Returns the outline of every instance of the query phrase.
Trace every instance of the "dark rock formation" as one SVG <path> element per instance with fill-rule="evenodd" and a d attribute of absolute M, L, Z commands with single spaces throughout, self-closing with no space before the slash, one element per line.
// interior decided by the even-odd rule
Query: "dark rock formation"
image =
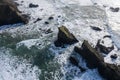
<path fill-rule="evenodd" d="M 106 78 L 108 80 L 120 80 L 120 66 L 119 66 L 112 64 L 105 63 L 103 57 L 92 47 L 91 46 L 88 42 L 89 41 L 84 41 L 81 48 L 77 47 L 76 46 L 74 50 L 78 53 L 85 59 L 87 63 L 89 68 L 98 68 L 98 71 L 102 77 Z"/>
<path fill-rule="evenodd" d="M 86 70 L 80 66 L 79 65 L 78 59 L 77 61 L 76 58 L 75 58 L 71 56 L 70 55 L 69 61 L 70 59 L 70 62 L 81 70 L 81 72 L 84 72 Z"/>
<path fill-rule="evenodd" d="M 104 60 L 102 56 L 93 48 L 91 46 L 88 42 L 89 41 L 84 41 L 82 45 L 82 48 L 76 47 L 74 48 L 75 52 L 79 53 L 84 59 L 86 59 L 87 64 L 88 62 L 87 66 L 90 68 L 94 68 L 98 66 L 100 62 L 104 62 Z"/>
<path fill-rule="evenodd" d="M 106 35 L 102 38 L 111 38 L 111 35 Z"/>
<path fill-rule="evenodd" d="M 31 3 L 29 4 L 29 8 L 34 8 L 39 7 L 39 5 Z"/>
<path fill-rule="evenodd" d="M 113 12 L 118 12 L 119 10 L 119 8 L 117 6 L 116 8 L 110 7 L 110 10 Z"/>
<path fill-rule="evenodd" d="M 55 46 L 59 47 L 65 44 L 72 44 L 78 42 L 78 41 L 72 33 L 70 33 L 68 29 L 64 26 L 58 28 L 59 30 L 58 34 L 58 38 L 56 42 L 55 40 Z"/>
<path fill-rule="evenodd" d="M 55 18 L 51 16 L 51 17 L 48 18 L 48 20 L 53 20 Z"/>
<path fill-rule="evenodd" d="M 36 21 L 33 22 L 35 23 L 42 20 L 41 18 L 37 18 Z"/>
<path fill-rule="evenodd" d="M 117 58 L 117 54 L 116 54 L 109 56 L 113 59 L 116 59 Z"/>
<path fill-rule="evenodd" d="M 114 46 L 113 45 L 109 47 L 107 47 L 101 44 L 100 43 L 101 40 L 98 40 L 96 47 L 97 50 L 103 53 L 107 54 L 111 52 L 114 48 Z"/>
<path fill-rule="evenodd" d="M 98 28 L 100 27 L 90 26 L 93 30 L 98 31 L 102 31 L 102 29 Z"/>
<path fill-rule="evenodd" d="M 50 23 L 46 21 L 45 20 L 45 24 L 48 25 Z"/>
<path fill-rule="evenodd" d="M 0 26 L 3 25 L 13 24 L 18 23 L 28 23 L 28 19 L 20 13 L 20 12 L 16 6 L 18 6 L 11 0 L 0 0 Z"/>
<path fill-rule="evenodd" d="M 98 70 L 101 75 L 102 76 L 108 80 L 120 80 L 120 66 L 118 66 L 114 64 L 101 63 L 99 67 L 98 65 Z"/>
<path fill-rule="evenodd" d="M 45 34 L 48 34 L 54 32 L 50 29 L 49 29 L 45 31 Z"/>

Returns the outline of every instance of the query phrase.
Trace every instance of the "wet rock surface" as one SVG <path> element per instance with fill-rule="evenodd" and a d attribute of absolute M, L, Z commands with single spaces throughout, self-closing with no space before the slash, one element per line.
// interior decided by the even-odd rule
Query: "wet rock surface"
<path fill-rule="evenodd" d="M 70 33 L 68 29 L 64 26 L 58 28 L 59 30 L 58 35 L 58 39 L 54 42 L 55 44 L 55 46 L 59 47 L 65 44 L 70 44 L 70 45 L 75 43 L 78 42 L 78 41 L 72 33 Z"/>
<path fill-rule="evenodd" d="M 113 12 L 118 12 L 119 11 L 119 7 L 113 8 L 115 7 L 110 7 L 110 10 Z"/>
<path fill-rule="evenodd" d="M 120 78 L 120 67 L 114 64 L 111 64 L 105 63 L 103 58 L 101 54 L 96 51 L 95 48 L 92 47 L 88 42 L 89 41 L 84 41 L 81 48 L 77 47 L 74 48 L 75 52 L 76 52 L 82 56 L 86 61 L 87 62 L 87 66 L 92 69 L 94 68 L 98 68 L 98 72 L 99 72 L 101 76 L 108 80 L 119 80 Z"/>
<path fill-rule="evenodd" d="M 31 3 L 29 4 L 29 8 L 34 8 L 39 7 L 39 5 Z"/>
<path fill-rule="evenodd" d="M 5 25 L 19 23 L 26 23 L 24 24 L 28 23 L 28 19 L 24 16 L 26 15 L 22 15 L 18 9 L 16 4 L 11 0 L 1 0 L 0 3 L 0 25 Z"/>
<path fill-rule="evenodd" d="M 93 30 L 98 31 L 102 31 L 102 29 L 98 28 L 100 27 L 90 26 Z"/>
<path fill-rule="evenodd" d="M 88 62 L 87 66 L 92 69 L 98 66 L 100 62 L 104 62 L 104 60 L 102 56 L 93 48 L 91 46 L 88 42 L 89 41 L 84 41 L 81 48 L 77 47 L 77 46 L 74 48 L 75 52 L 79 53 L 84 59 L 86 59 L 87 64 Z"/>
<path fill-rule="evenodd" d="M 110 56 L 112 59 L 116 59 L 118 57 L 117 54 L 114 54 Z"/>
<path fill-rule="evenodd" d="M 96 49 L 100 52 L 107 54 L 111 52 L 114 48 L 114 46 L 113 45 L 108 47 L 107 47 L 99 42 L 103 41 L 101 40 L 98 40 L 96 47 Z M 103 42 L 103 43 L 104 43 L 105 42 Z"/>
<path fill-rule="evenodd" d="M 106 35 L 102 38 L 111 38 L 111 35 Z"/>
<path fill-rule="evenodd" d="M 35 23 L 42 20 L 41 18 L 37 18 L 34 22 Z"/>

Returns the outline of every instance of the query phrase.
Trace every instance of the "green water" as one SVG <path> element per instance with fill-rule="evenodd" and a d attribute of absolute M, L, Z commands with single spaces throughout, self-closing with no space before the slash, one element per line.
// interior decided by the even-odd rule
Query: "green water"
<path fill-rule="evenodd" d="M 39 75 L 39 79 L 42 80 L 60 80 L 60 78 L 64 75 L 61 73 L 60 66 L 56 60 L 54 59 L 54 55 L 49 49 L 50 45 L 45 45 L 44 48 L 39 49 L 35 46 L 33 46 L 29 49 L 24 45 L 22 45 L 17 48 L 16 49 L 16 44 L 21 41 L 27 38 L 23 36 L 21 38 L 20 36 L 16 37 L 13 38 L 11 35 L 12 34 L 5 33 L 1 34 L 0 35 L 0 47 L 2 47 L 9 48 L 11 51 L 11 55 L 16 56 L 20 59 L 24 59 L 29 60 L 27 61 L 33 65 L 30 67 L 39 66 L 37 67 L 41 70 L 41 74 Z"/>

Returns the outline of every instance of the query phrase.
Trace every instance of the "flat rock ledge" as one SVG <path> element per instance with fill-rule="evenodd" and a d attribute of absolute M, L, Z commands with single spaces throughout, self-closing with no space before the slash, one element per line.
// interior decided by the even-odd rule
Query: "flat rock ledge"
<path fill-rule="evenodd" d="M 22 15 L 20 11 L 19 11 L 15 2 L 12 1 L 14 0 L 0 0 L 0 27 L 2 25 L 6 25 L 20 23 L 26 23 L 24 24 L 28 23 L 28 19 L 27 15 Z"/>
<path fill-rule="evenodd" d="M 87 64 L 88 67 L 92 69 L 94 68 L 98 68 L 98 71 L 100 75 L 104 78 L 108 80 L 120 80 L 120 66 L 118 66 L 114 64 L 109 64 L 104 62 L 104 59 L 101 54 L 96 51 L 96 49 L 91 46 L 88 42 L 89 41 L 84 40 L 84 41 L 81 48 L 77 47 L 77 46 L 74 48 L 75 52 L 76 52 L 80 55 L 86 60 Z"/>

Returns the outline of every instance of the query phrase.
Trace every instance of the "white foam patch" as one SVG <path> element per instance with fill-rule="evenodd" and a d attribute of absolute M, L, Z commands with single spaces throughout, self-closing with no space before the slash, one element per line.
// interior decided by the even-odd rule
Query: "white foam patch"
<path fill-rule="evenodd" d="M 58 25 L 54 25 L 50 24 L 46 26 L 46 25 L 42 24 L 49 18 L 47 17 L 57 15 L 59 14 L 64 15 L 64 17 L 68 20 L 64 22 L 63 23 L 63 18 L 59 18 L 58 23 L 61 25 L 66 25 L 69 30 L 76 36 L 78 40 L 80 40 L 80 46 L 83 40 L 90 40 L 88 41 L 94 45 L 91 46 L 95 46 L 99 38 L 100 39 L 104 37 L 102 36 L 108 35 L 110 35 L 109 34 L 106 29 L 105 23 L 106 19 L 106 15 L 105 12 L 98 7 L 89 6 L 87 5 L 92 5 L 92 1 L 94 3 L 99 3 L 97 4 L 101 6 L 105 5 L 109 6 L 107 7 L 114 6 L 116 7 L 120 5 L 120 1 L 118 0 L 24 0 L 19 0 L 16 2 L 20 3 L 20 6 L 18 7 L 22 12 L 26 14 L 30 14 L 31 20 L 30 18 L 30 23 L 31 23 L 37 19 L 38 17 L 43 19 L 44 20 L 40 23 L 33 25 L 34 24 L 29 24 L 22 27 L 24 28 L 18 28 L 10 30 L 10 32 L 14 34 L 14 32 L 18 33 L 19 34 L 23 33 L 24 34 L 30 34 L 38 32 L 39 35 L 41 35 L 39 29 L 40 28 L 42 28 L 47 29 L 48 27 L 53 28 L 54 32 L 57 32 L 55 31 L 56 29 L 54 28 L 60 26 Z M 17 63 L 18 59 L 15 57 L 8 55 L 3 54 L 0 52 L 2 55 L 0 57 L 0 63 L 1 61 L 0 68 L 0 76 L 1 80 L 39 80 L 37 75 L 36 72 L 40 70 L 36 67 L 31 68 L 31 64 L 30 64 L 27 62 L 26 61 L 20 62 L 22 64 Z M 57 54 L 55 58 L 57 58 L 59 63 L 62 65 L 62 69 L 65 74 L 71 71 L 69 70 L 74 68 L 64 67 L 68 64 L 68 59 L 73 50 L 74 45 L 70 46 L 72 47 L 67 47 L 67 49 L 56 48 L 56 47 L 51 48 L 52 51 Z M 88 71 L 84 73 L 77 76 L 76 75 L 73 77 L 76 77 L 75 80 L 79 80 L 77 79 L 84 80 L 102 80 L 97 71 L 98 70 L 88 70 Z M 109 8 L 104 9 L 106 10 L 108 18 L 108 20 L 110 23 L 112 30 L 118 30 L 119 16 L 120 18 L 119 13 L 116 13 L 110 12 Z M 38 40 L 36 39 L 32 39 L 30 40 L 21 41 L 20 43 L 17 44 L 24 44 L 29 48 L 37 43 Z M 91 29 L 90 26 L 90 25 L 102 28 L 102 30 L 101 32 L 97 32 Z M 29 4 L 31 3 L 39 5 L 39 7 L 35 8 L 29 8 Z M 109 57 L 106 57 L 106 62 L 111 62 Z M 62 7 L 66 7 L 66 11 L 62 12 Z M 17 69 L 14 69 L 16 68 L 12 66 L 13 64 L 17 65 Z M 56 17 L 55 21 L 51 22 L 52 23 L 57 22 L 57 18 Z M 114 38 L 118 41 L 116 42 L 119 42 L 119 38 Z M 79 74 L 80 71 L 78 70 L 79 69 L 75 67 L 76 71 L 77 69 Z M 106 42 L 111 42 L 110 40 L 106 40 Z M 77 6 L 72 6 L 70 5 L 74 4 Z M 109 45 L 109 43 L 106 43 L 106 45 Z M 74 11 L 75 9 L 75 13 L 71 12 Z M 113 53 L 115 52 L 117 51 L 113 51 Z M 82 6 L 83 6 L 82 9 L 81 7 Z M 79 10 L 80 8 L 81 8 L 81 10 Z M 70 8 L 71 7 L 72 7 L 74 8 Z"/>
<path fill-rule="evenodd" d="M 109 38 L 103 38 L 105 39 L 101 39 L 103 40 L 99 43 L 106 47 L 110 47 L 114 45 L 112 45 L 112 40 Z"/>
<path fill-rule="evenodd" d="M 38 44 L 38 45 L 42 43 L 38 42 L 41 40 L 38 39 L 28 39 L 30 40 L 25 40 L 18 43 L 17 46 L 18 47 L 22 46 L 20 45 L 25 45 L 26 47 L 30 49 L 30 47 L 31 47 Z"/>
<path fill-rule="evenodd" d="M 105 5 L 108 6 L 120 6 L 120 0 L 90 0 L 94 3 L 96 3 L 101 6 Z"/>
<path fill-rule="evenodd" d="M 100 77 L 99 74 L 96 69 L 92 69 L 94 70 L 89 70 L 82 74 L 81 77 L 76 77 L 72 80 L 102 80 L 104 79 Z"/>
<path fill-rule="evenodd" d="M 1 53 L 0 51 L 0 80 L 39 80 L 39 76 L 41 72 L 41 70 L 36 67 L 37 66 L 32 67 L 32 64 L 29 63 L 25 60 L 19 60 L 18 58 L 11 55 L 10 56 L 10 52 L 6 49 L 2 49 L 4 48 L 0 49 Z"/>
<path fill-rule="evenodd" d="M 91 5 L 92 5 L 92 4 L 91 0 L 83 0 L 85 1 L 81 0 L 61 0 L 62 3 L 67 4 L 77 4 L 82 6 Z"/>
<path fill-rule="evenodd" d="M 103 8 L 105 9 L 108 20 L 108 26 L 109 26 L 111 31 L 110 31 L 113 38 L 112 40 L 114 41 L 118 48 L 120 48 L 120 42 L 118 41 L 120 38 L 119 39 L 120 35 L 120 32 L 119 34 L 120 28 L 120 10 L 117 12 L 112 12 L 110 9 L 110 7 L 116 8 L 120 8 L 120 0 L 90 0 L 94 3 L 98 3 L 96 4 L 102 7 L 105 6 L 107 6 Z"/>
<path fill-rule="evenodd" d="M 51 16 L 55 14 L 55 10 L 53 5 L 51 4 L 46 0 L 24 0 L 25 1 L 22 0 L 17 0 L 19 1 L 15 1 L 21 4 L 18 6 L 19 10 L 23 12 L 25 14 L 26 14 L 30 15 L 31 19 L 30 23 L 31 22 L 34 22 L 32 21 L 38 18 L 46 18 L 47 16 Z M 29 4 L 31 3 L 36 5 L 40 5 L 38 7 L 34 8 L 29 8 Z M 23 1 L 23 3 L 21 2 Z"/>

